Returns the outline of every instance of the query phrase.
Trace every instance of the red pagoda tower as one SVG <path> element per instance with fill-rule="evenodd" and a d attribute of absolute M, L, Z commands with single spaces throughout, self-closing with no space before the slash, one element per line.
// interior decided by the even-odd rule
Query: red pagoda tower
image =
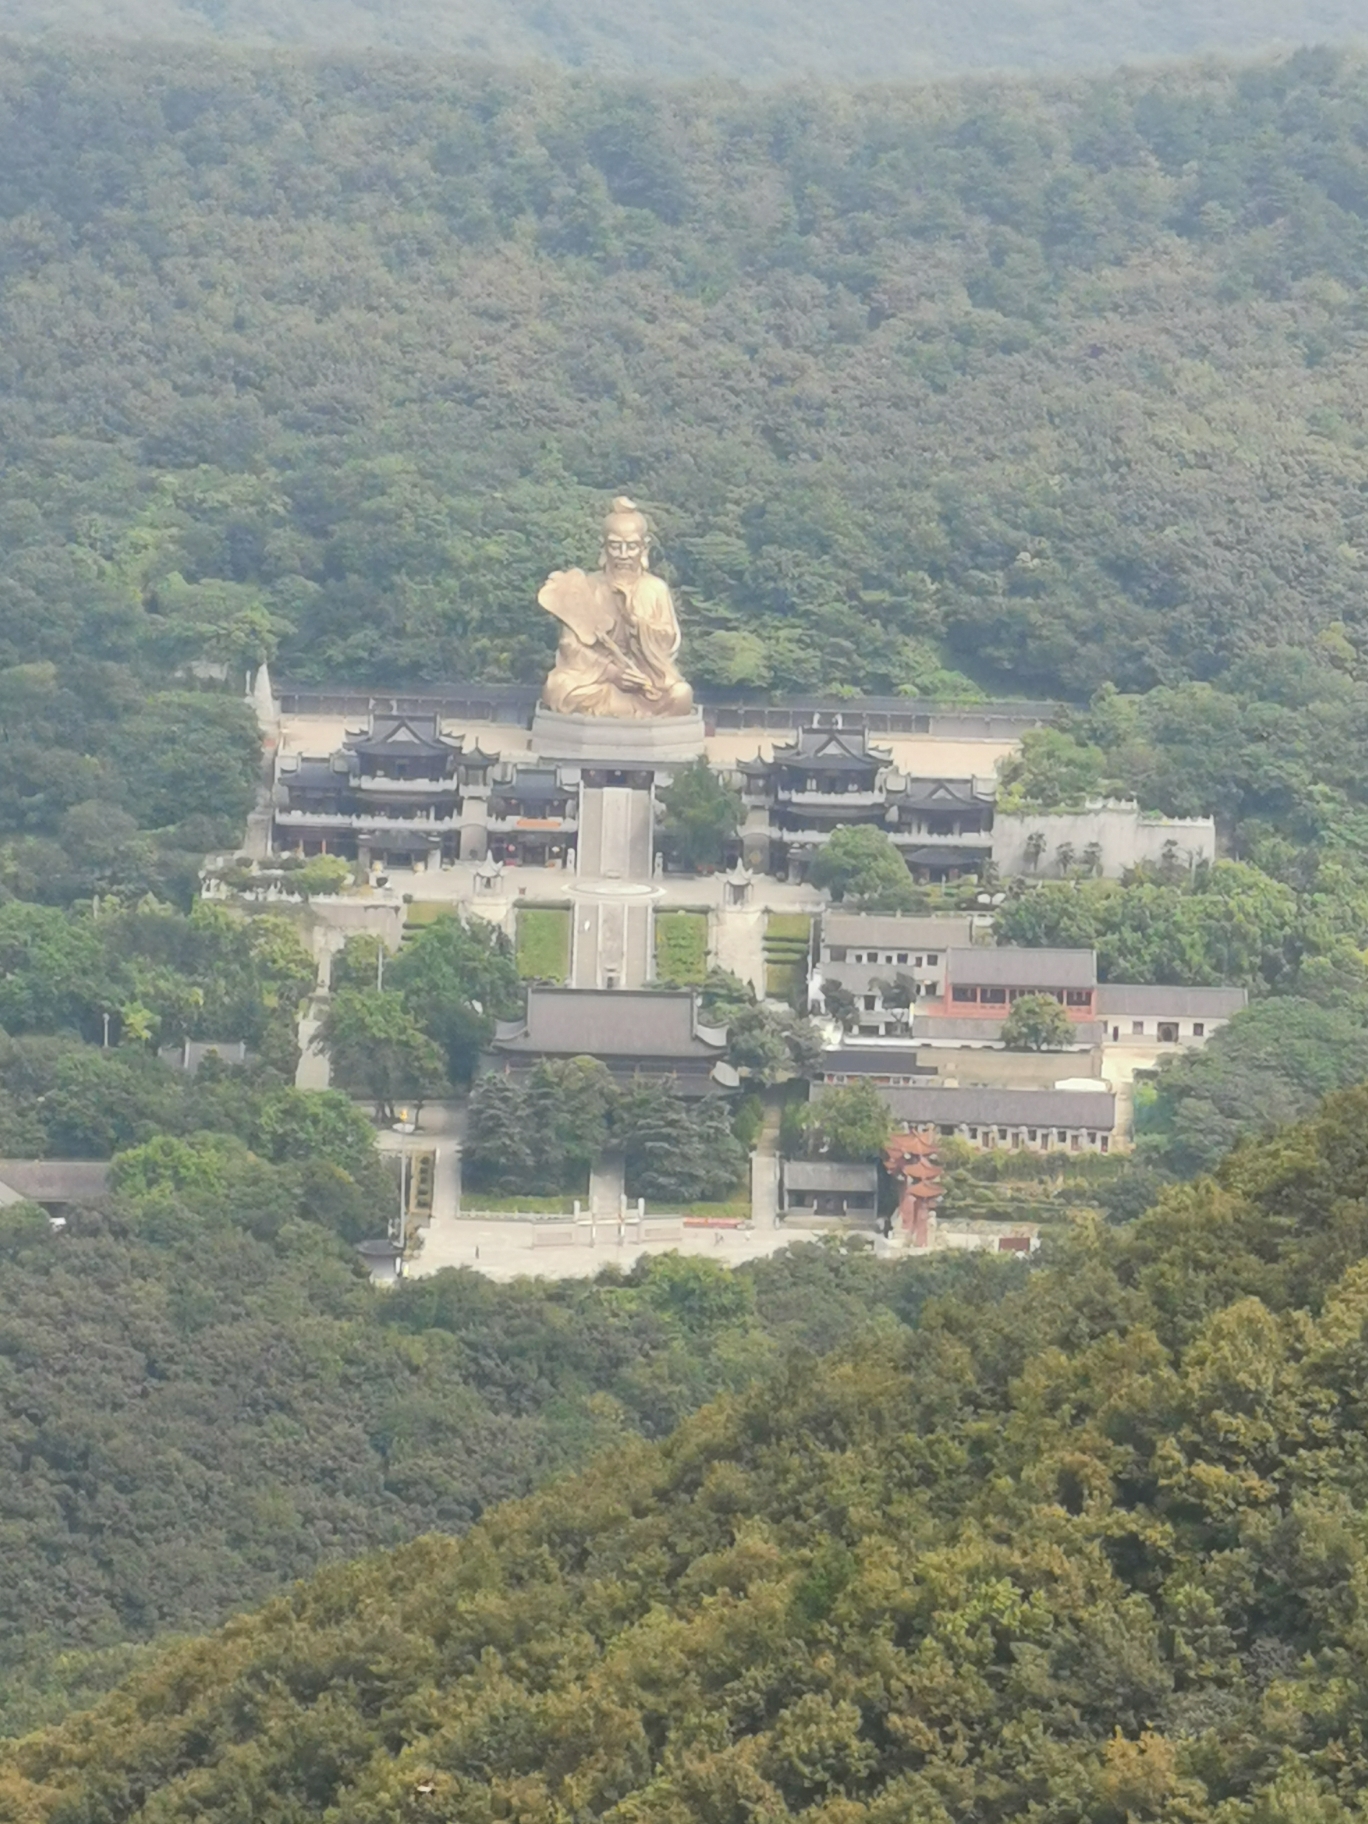
<path fill-rule="evenodd" d="M 908 1131 L 892 1135 L 885 1146 L 883 1159 L 885 1170 L 901 1185 L 896 1221 L 912 1248 L 931 1248 L 935 1235 L 935 1206 L 945 1191 L 940 1169 L 936 1161 L 934 1142 L 922 1132 Z"/>

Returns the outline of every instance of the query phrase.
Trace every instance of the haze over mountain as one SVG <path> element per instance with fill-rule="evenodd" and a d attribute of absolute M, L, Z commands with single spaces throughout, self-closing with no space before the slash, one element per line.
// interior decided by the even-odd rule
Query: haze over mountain
<path fill-rule="evenodd" d="M 360 0 L 77 0 L 9 0 L 0 10 L 0 30 L 96 34 L 167 39 L 210 37 L 246 43 L 473 54 L 507 62 L 543 61 L 600 72 L 682 77 L 716 74 L 751 82 L 773 82 L 808 75 L 842 79 L 893 79 L 973 71 L 1099 69 L 1117 63 L 1211 52 L 1241 55 L 1308 42 L 1342 42 L 1368 33 L 1366 0 L 1036 0 L 912 0 L 850 0 L 837 8 L 818 0 L 766 0 L 738 7 L 711 0 L 680 6 L 661 0 L 607 0 L 593 7 L 576 0 L 399 0 L 383 7 Z"/>

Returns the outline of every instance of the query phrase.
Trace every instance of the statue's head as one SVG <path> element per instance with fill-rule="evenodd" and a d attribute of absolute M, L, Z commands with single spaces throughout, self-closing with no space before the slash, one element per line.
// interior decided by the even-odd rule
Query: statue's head
<path fill-rule="evenodd" d="M 628 497 L 616 497 L 604 521 L 601 560 L 608 575 L 636 577 L 649 568 L 650 531 L 646 517 Z"/>

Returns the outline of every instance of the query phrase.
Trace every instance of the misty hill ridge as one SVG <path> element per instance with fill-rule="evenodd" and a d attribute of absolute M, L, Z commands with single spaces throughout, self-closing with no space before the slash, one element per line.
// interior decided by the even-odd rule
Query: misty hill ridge
<path fill-rule="evenodd" d="M 1368 25 L 1356 0 L 1056 0 L 849 0 L 835 8 L 824 0 L 756 0 L 734 7 L 717 0 L 606 0 L 594 6 L 577 0 L 398 0 L 381 8 L 351 0 L 12 0 L 4 15 L 5 30 L 176 39 L 215 37 L 231 42 L 475 55 L 510 63 L 544 61 L 570 68 L 673 78 L 715 74 L 761 84 L 801 76 L 849 80 L 889 80 L 987 70 L 1046 72 L 1213 52 L 1246 56 L 1272 47 L 1362 37 Z"/>

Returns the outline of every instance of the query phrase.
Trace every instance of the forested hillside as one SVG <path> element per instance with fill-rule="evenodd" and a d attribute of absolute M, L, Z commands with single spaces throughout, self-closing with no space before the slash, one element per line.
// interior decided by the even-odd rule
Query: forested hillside
<path fill-rule="evenodd" d="M 1368 276 L 1368 67 L 1324 51 L 1245 71 L 1196 69 L 1071 84 L 745 95 L 411 63 L 182 51 L 85 54 L 12 46 L 0 71 L 0 235 L 7 661 L 212 657 L 235 670 L 271 650 L 296 677 L 537 676 L 552 640 L 533 593 L 548 564 L 592 555 L 591 515 L 614 486 L 658 502 L 667 558 L 685 593 L 691 671 L 704 684 L 938 689 L 946 661 L 995 688 L 1071 693 L 1213 674 L 1255 644 L 1307 639 L 1334 622 L 1367 639 L 1362 285 Z"/>
<path fill-rule="evenodd" d="M 837 9 L 814 0 L 760 0 L 726 8 L 719 1 L 607 0 L 593 7 L 580 0 L 456 0 L 396 0 L 382 8 L 353 0 L 199 0 L 8 0 L 4 15 L 8 30 L 76 32 L 150 38 L 218 37 L 247 42 L 472 54 L 510 62 L 536 60 L 609 72 L 680 78 L 714 73 L 757 84 L 803 75 L 880 80 L 985 69 L 1057 70 L 1211 51 L 1245 54 L 1266 46 L 1337 40 L 1366 31 L 1363 10 L 1351 0 L 1076 0 L 971 0 L 957 6 L 946 0 L 851 0 Z"/>
<path fill-rule="evenodd" d="M 83 1215 L 58 1239 L 33 1209 L 0 1211 L 0 1478 L 5 1486 L 4 1575 L 0 1585 L 0 1735 L 34 1725 L 117 1675 L 141 1641 L 215 1624 L 322 1565 L 434 1529 L 460 1533 L 491 1506 L 631 1435 L 659 1436 L 706 1399 L 772 1370 L 792 1349 L 826 1349 L 859 1331 L 909 1322 L 935 1285 L 968 1275 L 990 1292 L 1013 1275 L 967 1262 L 895 1267 L 813 1246 L 733 1275 L 707 1261 L 669 1258 L 596 1284 L 539 1281 L 499 1287 L 468 1272 L 412 1282 L 379 1299 L 336 1234 L 358 1203 L 373 1233 L 378 1169 L 369 1128 L 343 1097 L 259 1087 L 231 1075 L 198 1090 L 190 1138 L 153 1141 L 119 1160 L 119 1201 L 110 1215 Z"/>
<path fill-rule="evenodd" d="M 332 1572 L 207 1640 L 171 1647 L 91 1713 L 11 1748 L 0 1772 L 0 1817 L 13 1824 L 52 1819 L 373 1823 L 598 1817 L 620 1824 L 724 1824 L 803 1817 L 815 1824 L 891 1824 L 894 1819 L 1186 1820 L 1186 1824 L 1348 1824 L 1364 1816 L 1362 1584 L 1368 1556 L 1363 1409 L 1368 1091 L 1335 1099 L 1317 1121 L 1234 1156 L 1216 1182 L 1174 1192 L 1130 1230 L 1078 1241 L 998 1303 L 951 1297 L 925 1308 L 917 1328 L 865 1339 L 823 1364 L 804 1359 L 690 1420 L 663 1446 L 632 1442 L 530 1500 L 496 1509 L 462 1542 L 433 1539 Z"/>

